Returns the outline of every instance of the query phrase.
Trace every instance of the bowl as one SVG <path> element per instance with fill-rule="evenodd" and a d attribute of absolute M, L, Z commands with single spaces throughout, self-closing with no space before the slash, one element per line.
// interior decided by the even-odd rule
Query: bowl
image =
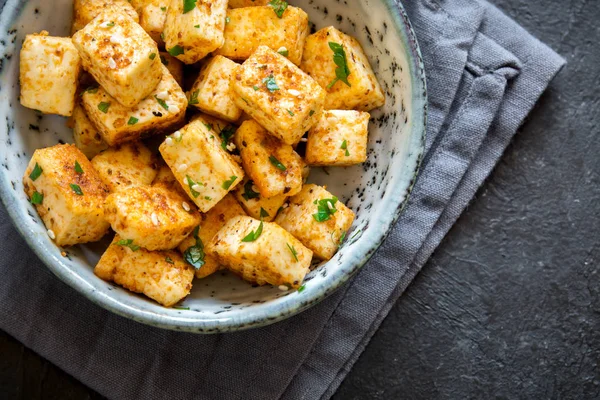
<path fill-rule="evenodd" d="M 406 203 L 416 176 L 424 147 L 427 102 L 424 69 L 415 34 L 401 5 L 392 0 L 346 0 L 342 3 L 323 0 L 290 1 L 292 5 L 301 6 L 309 15 L 312 29 L 332 25 L 357 38 L 363 46 L 387 96 L 386 106 L 372 112 L 367 162 L 362 165 L 346 168 L 312 169 L 310 181 L 326 186 L 356 213 L 356 219 L 338 253 L 329 261 L 319 265 L 307 275 L 303 290 L 283 292 L 277 288 L 253 286 L 228 273 L 221 272 L 202 280 L 195 280 L 191 294 L 176 308 L 165 308 L 146 298 L 99 279 L 93 274 L 93 267 L 108 242 L 60 249 L 49 238 L 41 220 L 23 192 L 22 176 L 34 149 L 72 141 L 72 134 L 64 118 L 40 113 L 23 107 L 19 103 L 19 50 L 26 34 L 46 30 L 56 36 L 68 36 L 71 17 L 71 0 L 33 0 L 27 1 L 7 0 L 0 14 L 0 119 L 5 122 L 0 137 L 4 145 L 1 150 L 0 196 L 15 225 L 31 248 L 56 276 L 98 305 L 127 318 L 157 327 L 199 333 L 228 332 L 271 324 L 307 309 L 330 295 L 360 270 L 383 242 Z"/>

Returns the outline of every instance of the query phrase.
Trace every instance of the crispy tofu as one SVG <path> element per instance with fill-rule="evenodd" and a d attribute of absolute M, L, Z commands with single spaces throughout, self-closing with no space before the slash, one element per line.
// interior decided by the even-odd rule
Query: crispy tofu
<path fill-rule="evenodd" d="M 262 7 L 250 7 L 230 9 L 227 13 L 230 21 L 225 25 L 224 38 L 224 45 L 218 49 L 214 53 L 236 60 L 245 60 L 251 56 L 259 46 L 265 45 L 285 56 L 296 65 L 300 65 L 305 41 L 309 31 L 309 19 L 307 14 L 300 8 L 288 6 L 280 19 L 272 7 L 264 6 Z"/>
<path fill-rule="evenodd" d="M 100 152 L 108 148 L 108 145 L 104 141 L 100 133 L 93 123 L 89 119 L 84 109 L 78 101 L 75 107 L 71 120 L 73 131 L 74 144 L 90 159 Z"/>
<path fill-rule="evenodd" d="M 163 74 L 157 45 L 152 39 L 130 16 L 112 8 L 101 13 L 82 29 L 73 35 L 73 43 L 79 52 L 83 66 L 96 80 L 110 96 L 125 107 L 134 107 L 143 99 L 150 95 L 161 81 Z"/>
<path fill-rule="evenodd" d="M 149 96 L 133 107 L 126 107 L 120 104 L 101 87 L 86 90 L 82 96 L 82 102 L 89 118 L 99 130 L 103 139 L 112 147 L 130 141 L 134 141 L 180 126 L 184 120 L 187 103 L 185 94 L 164 65 L 160 65 L 163 74 L 163 78 L 157 87 Z"/>
<path fill-rule="evenodd" d="M 274 221 L 299 240 L 307 247 L 313 251 L 315 256 L 324 260 L 330 260 L 336 252 L 343 238 L 352 225 L 355 213 L 339 201 L 320 202 L 327 199 L 335 199 L 335 197 L 324 188 L 313 184 L 306 184 L 301 192 L 290 198 L 288 207 L 284 208 Z M 332 214 L 328 216 L 326 211 L 320 222 L 317 220 L 322 207 L 329 209 Z"/>
<path fill-rule="evenodd" d="M 205 214 L 202 214 L 198 232 L 198 237 L 204 245 L 210 241 L 229 219 L 238 216 L 245 216 L 246 214 L 240 205 L 232 194 L 228 194 L 218 203 Z M 213 256 L 205 251 L 204 265 L 196 271 L 196 278 L 204 278 L 223 268 Z M 178 247 L 183 255 L 187 249 L 196 245 L 196 239 L 193 235 L 189 235 Z"/>
<path fill-rule="evenodd" d="M 81 70 L 81 59 L 70 38 L 50 37 L 46 31 L 40 32 L 42 33 L 26 35 L 20 54 L 20 101 L 23 106 L 41 111 L 47 114 L 57 114 L 65 116 L 71 116 L 75 106 L 75 100 L 79 75 Z"/>
<path fill-rule="evenodd" d="M 176 192 L 160 187 L 147 187 L 135 186 L 123 191 L 118 191 L 108 196 L 104 205 L 105 218 L 110 223 L 113 230 L 126 239 L 131 239 L 136 244 L 148 250 L 166 250 L 175 248 L 187 237 L 200 222 L 200 215 L 194 210 L 186 210 L 183 203 L 187 200 Z"/>
<path fill-rule="evenodd" d="M 252 56 L 237 68 L 236 72 L 232 78 L 232 89 L 235 94 L 234 98 L 237 105 L 273 135 L 289 145 L 296 144 L 304 134 L 313 125 L 317 122 L 323 108 L 326 92 L 311 78 L 283 56 L 265 46 L 260 46 Z"/>
<path fill-rule="evenodd" d="M 182 89 L 184 85 L 184 73 L 183 68 L 184 64 L 176 58 L 171 56 L 168 52 L 164 52 L 160 52 L 161 61 L 167 68 L 173 77 L 179 85 Z"/>
<path fill-rule="evenodd" d="M 269 198 L 281 195 L 292 196 L 301 190 L 303 181 L 302 174 L 304 163 L 301 157 L 293 150 L 292 146 L 284 143 L 271 135 L 255 121 L 245 121 L 238 129 L 234 137 L 235 143 L 240 152 L 244 169 L 254 182 L 263 198 Z"/>
<path fill-rule="evenodd" d="M 369 113 L 351 110 L 326 110 L 322 115 L 318 123 L 312 127 L 308 134 L 308 138 L 305 159 L 308 165 L 315 166 L 346 166 L 363 163 L 367 158 L 368 126 L 370 117 Z"/>
<path fill-rule="evenodd" d="M 163 33 L 166 48 L 168 52 L 186 64 L 192 64 L 200 60 L 210 53 L 222 46 L 224 41 L 223 35 L 227 6 L 227 0 L 205 0 L 190 4 L 194 7 L 188 10 L 184 8 L 191 3 L 180 0 L 171 0 L 168 10 Z"/>
<path fill-rule="evenodd" d="M 206 113 L 231 122 L 235 122 L 241 117 L 241 110 L 234 102 L 230 88 L 231 78 L 238 64 L 222 56 L 214 56 L 202 69 L 198 77 L 190 91 L 190 97 L 189 104 L 197 108 Z"/>
<path fill-rule="evenodd" d="M 176 191 L 180 194 L 185 198 L 187 195 L 166 163 L 162 159 L 157 163 L 158 167 L 156 175 L 154 179 L 151 184 L 151 186 L 159 186 L 171 190 Z M 191 208 L 195 208 L 195 204 L 190 202 L 186 202 L 185 208 L 189 207 Z"/>
<path fill-rule="evenodd" d="M 367 112 L 385 104 L 385 95 L 359 42 L 354 38 L 341 32 L 333 27 L 326 27 L 307 37 L 302 60 L 301 68 L 318 82 L 328 92 L 325 104 L 325 109 L 353 109 Z M 334 61 L 334 51 L 330 48 L 329 41 L 343 46 L 346 57 L 346 64 L 350 72 L 347 78 L 350 86 L 339 80 L 332 84 L 336 78 L 336 70 L 337 66 Z"/>
<path fill-rule="evenodd" d="M 268 284 L 296 289 L 300 286 L 309 269 L 313 253 L 295 238 L 275 223 L 259 221 L 250 217 L 239 216 L 230 219 L 206 246 L 207 250 L 213 254 L 219 262 L 248 282 L 264 285 Z M 243 241 L 249 236 L 254 236 L 255 240 L 251 241 Z"/>
<path fill-rule="evenodd" d="M 49 236 L 60 246 L 67 246 L 100 240 L 108 231 L 109 224 L 104 217 L 103 207 L 108 191 L 90 162 L 84 154 L 74 145 L 58 145 L 36 150 L 24 174 L 23 181 L 25 191 L 36 208 L 48 231 Z"/>
<path fill-rule="evenodd" d="M 278 212 L 283 206 L 288 196 L 283 194 L 268 198 L 261 196 L 258 188 L 251 179 L 247 176 L 244 180 L 235 190 L 235 196 L 247 214 L 256 219 L 262 219 L 266 222 L 270 222 L 274 220 Z"/>
<path fill-rule="evenodd" d="M 83 28 L 99 14 L 108 8 L 113 8 L 125 13 L 136 22 L 139 22 L 139 16 L 128 0 L 73 0 L 73 19 L 71 35 L 72 35 Z"/>
<path fill-rule="evenodd" d="M 92 164 L 107 187 L 112 192 L 127 190 L 133 186 L 147 186 L 152 183 L 157 173 L 155 158 L 149 149 L 140 142 L 133 142 L 114 147 L 104 151 L 97 155 L 91 160 Z"/>
<path fill-rule="evenodd" d="M 180 254 L 175 251 L 149 251 L 139 247 L 116 234 L 114 239 L 99 261 L 94 270 L 95 274 L 100 278 L 107 281 L 111 281 L 133 292 L 141 293 L 167 307 L 173 306 L 188 295 L 191 291 L 194 274 L 194 268 L 185 262 Z"/>
<path fill-rule="evenodd" d="M 228 7 L 233 8 L 249 7 L 256 6 L 263 6 L 267 4 L 269 0 L 229 0 Z"/>
<path fill-rule="evenodd" d="M 221 140 L 218 135 L 203 118 L 198 117 L 180 130 L 169 136 L 161 145 L 159 149 L 161 154 L 175 176 L 190 198 L 202 212 L 207 212 L 240 183 L 244 177 L 244 171 L 228 152 L 221 147 Z"/>
<path fill-rule="evenodd" d="M 139 24 L 150 36 L 160 46 L 165 45 L 161 37 L 166 19 L 168 6 L 170 2 L 169 0 L 130 0 L 131 4 L 136 10 L 139 17 Z"/>

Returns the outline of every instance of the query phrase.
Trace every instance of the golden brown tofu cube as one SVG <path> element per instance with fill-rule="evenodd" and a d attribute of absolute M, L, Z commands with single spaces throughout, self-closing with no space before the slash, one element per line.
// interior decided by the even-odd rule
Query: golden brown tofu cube
<path fill-rule="evenodd" d="M 283 207 L 288 196 L 283 194 L 268 198 L 261 196 L 258 188 L 250 178 L 246 177 L 244 181 L 236 188 L 235 193 L 236 198 L 248 215 L 256 219 L 261 219 L 266 222 L 270 222 L 274 220 L 278 212 Z"/>
<path fill-rule="evenodd" d="M 260 46 L 251 57 L 238 67 L 232 79 L 232 89 L 236 95 L 234 98 L 237 105 L 270 132 L 274 136 L 291 145 L 296 144 L 308 129 L 317 122 L 322 111 L 326 93 L 316 82 L 283 56 L 265 46 Z"/>
<path fill-rule="evenodd" d="M 317 81 L 321 86 L 327 90 L 327 97 L 325 103 L 325 109 L 353 109 L 366 112 L 385 105 L 385 95 L 359 42 L 354 38 L 332 27 L 326 27 L 307 37 L 302 60 L 301 68 Z M 330 43 L 341 45 L 343 49 L 349 73 L 347 77 L 348 85 L 342 81 L 337 79 L 336 71 L 338 67 L 334 61 L 334 52 L 331 47 Z"/>
<path fill-rule="evenodd" d="M 39 34 L 26 35 L 20 54 L 20 101 L 23 106 L 41 111 L 47 114 L 57 114 L 65 116 L 71 116 L 74 108 L 78 80 L 81 68 L 81 59 L 70 38 L 51 37 L 44 31 Z"/>
<path fill-rule="evenodd" d="M 284 143 L 271 135 L 255 121 L 246 121 L 240 126 L 235 135 L 234 140 L 236 145 L 239 149 L 244 169 L 254 182 L 262 197 L 269 198 L 280 195 L 290 196 L 299 192 L 302 186 L 302 172 L 304 165 L 302 158 L 293 150 L 292 146 Z"/>
<path fill-rule="evenodd" d="M 158 49 L 156 44 L 152 39 L 131 17 L 117 10 L 110 8 L 101 13 L 82 29 L 73 35 L 73 43 L 79 52 L 83 66 L 110 95 L 118 102 L 125 107 L 133 107 L 153 92 L 161 80 L 163 75 Z"/>
<path fill-rule="evenodd" d="M 249 7 L 256 6 L 262 6 L 266 5 L 269 1 L 270 0 L 229 0 L 228 7 L 233 8 Z"/>
<path fill-rule="evenodd" d="M 301 192 L 290 198 L 288 207 L 284 208 L 274 221 L 297 238 L 307 247 L 313 251 L 315 256 L 324 260 L 330 260 L 336 252 L 344 236 L 351 226 L 354 219 L 354 213 L 324 188 L 313 184 L 306 184 Z"/>
<path fill-rule="evenodd" d="M 315 166 L 346 166 L 363 163 L 367 158 L 368 126 L 370 117 L 369 113 L 351 110 L 328 110 L 323 112 L 320 121 L 309 130 L 305 159 L 308 165 Z"/>
<path fill-rule="evenodd" d="M 171 56 L 168 52 L 160 52 L 161 61 L 167 68 L 173 77 L 179 85 L 182 89 L 184 85 L 184 75 L 183 68 L 184 64 L 176 58 Z"/>
<path fill-rule="evenodd" d="M 129 108 L 121 105 L 101 87 L 88 89 L 82 94 L 82 103 L 89 118 L 99 130 L 104 141 L 113 146 L 127 142 L 134 141 L 180 126 L 184 120 L 187 104 L 187 99 L 185 94 L 164 65 L 160 65 L 163 74 L 163 78 L 152 94 L 133 107 Z"/>
<path fill-rule="evenodd" d="M 199 109 L 204 112 L 219 118 L 232 122 L 236 122 L 241 117 L 241 110 L 234 102 L 230 88 L 231 78 L 238 64 L 222 56 L 214 56 L 202 69 L 196 81 L 190 91 L 190 97 L 189 104 Z"/>
<path fill-rule="evenodd" d="M 106 220 L 110 222 L 112 229 L 124 238 L 133 240 L 134 243 L 148 250 L 164 250 L 176 248 L 193 230 L 200 223 L 200 215 L 194 210 L 187 210 L 183 204 L 187 200 L 176 192 L 160 187 L 146 187 L 136 186 L 124 191 L 115 192 L 107 197 L 104 208 Z"/>
<path fill-rule="evenodd" d="M 136 10 L 139 17 L 139 24 L 152 38 L 160 46 L 165 45 L 161 37 L 166 19 L 168 6 L 170 2 L 169 0 L 131 0 L 131 4 Z"/>
<path fill-rule="evenodd" d="M 264 285 L 268 284 L 296 289 L 300 286 L 309 269 L 313 253 L 299 241 L 275 223 L 261 222 L 250 217 L 240 216 L 229 220 L 207 245 L 207 250 L 213 254 L 219 262 L 248 282 Z"/>
<path fill-rule="evenodd" d="M 170 190 L 176 191 L 180 194 L 186 198 L 187 195 L 166 163 L 162 159 L 157 163 L 158 167 L 156 175 L 151 185 L 154 186 L 160 186 Z M 196 209 L 195 204 L 190 202 L 186 202 L 186 206 L 184 208 L 188 209 L 188 207 Z"/>
<path fill-rule="evenodd" d="M 111 192 L 126 190 L 133 186 L 147 186 L 151 184 L 157 174 L 155 158 L 149 149 L 140 142 L 134 142 L 121 145 L 104 151 L 97 155 L 91 160 L 92 164 L 105 184 Z"/>
<path fill-rule="evenodd" d="M 233 190 L 244 177 L 244 171 L 228 152 L 221 147 L 221 140 L 218 135 L 202 117 L 198 117 L 180 130 L 169 136 L 161 145 L 159 149 L 165 161 L 190 198 L 202 212 L 206 212 L 218 203 L 229 191 Z"/>
<path fill-rule="evenodd" d="M 236 60 L 245 60 L 251 56 L 259 46 L 263 45 L 267 46 L 283 55 L 296 65 L 300 65 L 302 58 L 304 43 L 309 31 L 309 22 L 308 15 L 300 8 L 289 6 L 280 18 L 275 12 L 273 7 L 265 6 L 263 7 L 250 7 L 230 9 L 227 13 L 230 21 L 225 25 L 224 38 L 224 45 L 215 51 L 215 53 Z"/>
<path fill-rule="evenodd" d="M 129 1 L 125 0 L 73 0 L 73 19 L 71 35 L 72 35 L 83 28 L 99 14 L 108 8 L 113 8 L 125 13 L 136 22 L 139 22 L 139 17 L 135 10 L 132 6 Z"/>
<path fill-rule="evenodd" d="M 246 214 L 232 194 L 228 194 L 218 203 L 205 214 L 202 214 L 202 219 L 199 226 L 198 237 L 202 244 L 207 244 L 229 219 L 238 216 L 245 216 Z M 207 277 L 223 267 L 218 262 L 210 253 L 206 252 L 204 259 L 204 265 L 196 271 L 196 278 L 202 278 Z M 184 254 L 191 247 L 196 245 L 196 239 L 193 235 L 189 235 L 178 247 L 181 253 Z"/>
<path fill-rule="evenodd" d="M 74 144 L 90 159 L 100 152 L 108 148 L 108 146 L 95 126 L 89 119 L 84 109 L 78 101 L 75 107 L 71 120 L 73 129 Z"/>
<path fill-rule="evenodd" d="M 99 177 L 88 159 L 75 145 L 58 145 L 36 150 L 26 170 L 23 178 L 24 188 L 31 201 L 35 206 L 47 229 L 50 237 L 60 246 L 67 246 L 100 240 L 108 231 L 109 225 L 104 216 L 103 205 L 108 194 L 108 190 Z"/>
<path fill-rule="evenodd" d="M 141 293 L 167 307 L 173 306 L 187 296 L 191 292 L 194 269 L 186 263 L 177 251 L 149 251 L 141 248 L 129 240 L 116 235 L 114 239 L 99 261 L 94 270 L 95 274 L 103 280 L 111 281 L 133 292 Z"/>
<path fill-rule="evenodd" d="M 210 53 L 223 45 L 223 35 L 227 6 L 227 0 L 205 0 L 197 2 L 193 2 L 178 0 L 171 0 L 168 10 L 163 33 L 166 48 L 168 52 L 186 64 L 192 64 L 200 60 Z"/>

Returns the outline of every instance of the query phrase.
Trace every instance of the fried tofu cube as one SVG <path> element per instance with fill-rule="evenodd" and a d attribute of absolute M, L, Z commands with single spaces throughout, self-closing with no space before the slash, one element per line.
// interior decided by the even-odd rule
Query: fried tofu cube
<path fill-rule="evenodd" d="M 103 207 L 108 191 L 86 156 L 74 145 L 58 145 L 36 150 L 24 174 L 23 181 L 25 191 L 36 208 L 48 231 L 48 235 L 53 239 L 58 246 L 67 246 L 100 240 L 108 231 L 109 225 L 104 216 Z"/>
<path fill-rule="evenodd" d="M 164 44 L 164 43 L 161 37 L 166 19 L 168 6 L 170 1 L 168 0 L 131 0 L 131 4 L 135 9 L 139 16 L 139 24 L 150 36 L 160 46 Z"/>
<path fill-rule="evenodd" d="M 214 56 L 202 69 L 198 77 L 190 91 L 191 95 L 189 104 L 197 108 L 206 113 L 231 122 L 235 122 L 241 117 L 241 109 L 237 107 L 233 99 L 230 88 L 231 78 L 238 64 L 222 56 Z"/>
<path fill-rule="evenodd" d="M 308 138 L 305 159 L 308 165 L 315 166 L 346 166 L 363 163 L 367 158 L 368 126 L 370 117 L 369 113 L 351 110 L 326 110 L 322 115 L 318 123 L 312 127 L 308 134 Z"/>
<path fill-rule="evenodd" d="M 126 142 L 139 140 L 157 133 L 166 131 L 179 126 L 184 121 L 187 102 L 185 94 L 164 65 L 160 65 L 163 74 L 163 78 L 157 87 L 149 96 L 133 107 L 126 107 L 120 104 L 101 87 L 86 90 L 82 96 L 82 102 L 89 118 L 98 129 L 103 139 L 112 147 Z"/>
<path fill-rule="evenodd" d="M 78 102 L 74 108 L 71 120 L 73 131 L 74 144 L 90 159 L 100 152 L 108 148 L 96 126 L 90 121 L 82 105 Z"/>
<path fill-rule="evenodd" d="M 132 6 L 129 1 L 125 0 L 73 0 L 73 20 L 71 34 L 72 35 L 83 28 L 99 14 L 103 11 L 109 8 L 113 8 L 125 13 L 136 22 L 139 22 L 139 17 L 136 11 Z"/>
<path fill-rule="evenodd" d="M 166 48 L 168 52 L 186 64 L 193 64 L 223 45 L 224 40 L 223 35 L 227 6 L 227 0 L 205 0 L 197 2 L 185 2 L 181 0 L 171 0 L 168 10 L 163 33 Z"/>
<path fill-rule="evenodd" d="M 203 244 L 207 244 L 229 219 L 238 216 L 245 216 L 246 214 L 240 205 L 232 194 L 228 194 L 218 203 L 205 214 L 202 214 L 202 219 L 200 223 L 197 237 Z M 204 264 L 201 268 L 196 271 L 196 278 L 200 279 L 206 277 L 223 268 L 218 261 L 209 253 L 205 251 Z M 181 253 L 184 254 L 191 247 L 196 245 L 196 237 L 189 235 L 178 247 Z"/>
<path fill-rule="evenodd" d="M 107 187 L 112 192 L 127 190 L 133 186 L 147 186 L 152 183 L 157 173 L 155 158 L 150 150 L 140 142 L 134 142 L 121 145 L 104 151 L 97 155 L 91 160 L 92 164 Z"/>
<path fill-rule="evenodd" d="M 187 237 L 200 222 L 200 214 L 194 210 L 186 210 L 183 205 L 186 199 L 176 192 L 168 190 L 162 187 L 146 187 L 136 186 L 124 191 L 118 191 L 108 196 L 104 205 L 105 218 L 110 223 L 113 230 L 124 238 L 133 240 L 135 244 L 149 250 L 166 250 L 175 248 Z"/>
<path fill-rule="evenodd" d="M 157 45 L 152 39 L 131 17 L 117 10 L 109 8 L 101 13 L 82 29 L 73 35 L 72 40 L 81 57 L 83 66 L 110 95 L 118 102 L 125 107 L 134 107 L 143 99 L 150 95 L 161 81 L 163 74 Z"/>
<path fill-rule="evenodd" d="M 166 163 L 161 159 L 158 163 L 158 167 L 156 175 L 154 179 L 150 185 L 154 187 L 159 186 L 179 193 L 186 199 L 187 195 Z M 186 202 L 184 209 L 191 208 L 195 208 L 195 204 Z"/>
<path fill-rule="evenodd" d="M 182 89 L 184 85 L 184 73 L 183 69 L 184 64 L 176 58 L 171 56 L 168 52 L 164 52 L 160 52 L 161 61 L 167 68 L 173 77 L 177 82 Z"/>
<path fill-rule="evenodd" d="M 268 134 L 266 130 L 255 121 L 245 121 L 238 129 L 234 137 L 235 143 L 240 152 L 244 169 L 254 182 L 262 197 L 269 198 L 280 195 L 292 196 L 302 189 L 302 172 L 304 165 L 302 158 L 295 152 L 291 146 Z"/>
<path fill-rule="evenodd" d="M 245 60 L 251 56 L 259 46 L 265 45 L 285 56 L 296 65 L 300 65 L 305 41 L 309 31 L 309 19 L 307 14 L 300 8 L 288 6 L 280 19 L 273 8 L 269 6 L 263 7 L 250 7 L 230 9 L 227 13 L 230 21 L 225 25 L 224 38 L 224 45 L 214 53 L 236 60 Z"/>
<path fill-rule="evenodd" d="M 306 184 L 301 192 L 289 199 L 289 206 L 280 212 L 275 221 L 279 225 L 299 240 L 307 247 L 313 251 L 315 256 L 324 260 L 330 260 L 336 252 L 342 239 L 350 228 L 354 219 L 354 213 L 324 188 L 313 184 Z"/>
<path fill-rule="evenodd" d="M 261 219 L 266 222 L 270 222 L 274 220 L 278 212 L 283 206 L 288 196 L 283 194 L 268 198 L 261 196 L 258 188 L 251 179 L 247 176 L 243 182 L 235 189 L 235 196 L 247 214 L 256 219 Z"/>
<path fill-rule="evenodd" d="M 20 101 L 23 106 L 41 111 L 47 114 L 57 114 L 65 116 L 71 116 L 74 110 L 78 79 L 81 69 L 81 59 L 70 38 L 50 37 L 46 31 L 40 32 L 42 33 L 26 35 L 20 54 Z"/>
<path fill-rule="evenodd" d="M 252 56 L 237 68 L 236 72 L 232 78 L 232 89 L 236 95 L 234 98 L 237 105 L 273 135 L 289 145 L 296 144 L 308 129 L 317 122 L 323 108 L 326 92 L 311 78 L 286 58 L 265 46 L 260 46 Z"/>
<path fill-rule="evenodd" d="M 249 7 L 256 6 L 263 6 L 267 4 L 269 0 L 229 0 L 228 7 L 233 8 Z"/>
<path fill-rule="evenodd" d="M 238 216 L 229 220 L 207 245 L 207 250 L 213 254 L 219 262 L 248 282 L 264 285 L 268 284 L 297 289 L 301 284 L 309 270 L 313 253 L 299 241 L 275 223 L 267 222 L 262 222 L 247 216 Z"/>
<path fill-rule="evenodd" d="M 326 27 L 307 37 L 304 50 L 301 68 L 317 81 L 321 86 L 327 90 L 327 97 L 325 103 L 325 109 L 353 109 L 366 112 L 385 105 L 385 95 L 359 42 L 354 38 L 332 27 Z M 334 61 L 334 52 L 330 47 L 330 42 L 338 44 L 342 46 L 345 54 L 346 64 L 350 72 L 347 79 L 350 86 L 346 85 L 343 81 L 337 80 L 336 69 L 338 67 Z"/>
<path fill-rule="evenodd" d="M 229 191 L 233 190 L 244 177 L 244 171 L 228 152 L 221 147 L 221 140 L 216 132 L 209 128 L 209 124 L 200 117 L 194 120 L 180 130 L 171 135 L 161 144 L 159 149 L 161 154 L 180 184 L 192 200 L 202 212 L 207 212 L 221 200 Z"/>
<path fill-rule="evenodd" d="M 111 244 L 100 259 L 94 270 L 95 274 L 100 278 L 107 281 L 111 281 L 133 292 L 141 293 L 167 307 L 175 305 L 190 293 L 194 274 L 194 268 L 185 262 L 180 254 L 175 251 L 151 251 L 141 248 L 116 234 Z"/>

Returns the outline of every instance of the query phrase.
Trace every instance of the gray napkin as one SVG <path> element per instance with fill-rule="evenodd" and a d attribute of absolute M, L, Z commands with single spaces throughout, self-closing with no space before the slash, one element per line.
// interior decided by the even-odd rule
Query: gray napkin
<path fill-rule="evenodd" d="M 16 232 L 3 209 L 0 216 L 0 328 L 100 393 L 111 398 L 146 399 L 327 399 L 333 394 L 397 299 L 415 276 L 487 177 L 531 108 L 564 63 L 561 58 L 488 3 L 474 0 L 407 0 L 404 4 L 416 30 L 425 61 L 429 91 L 429 122 L 426 154 L 420 176 L 408 205 L 390 236 L 371 262 L 350 282 L 325 301 L 298 316 L 268 327 L 234 334 L 203 336 L 160 330 L 130 321 L 97 307 L 54 277 L 28 249 Z"/>

